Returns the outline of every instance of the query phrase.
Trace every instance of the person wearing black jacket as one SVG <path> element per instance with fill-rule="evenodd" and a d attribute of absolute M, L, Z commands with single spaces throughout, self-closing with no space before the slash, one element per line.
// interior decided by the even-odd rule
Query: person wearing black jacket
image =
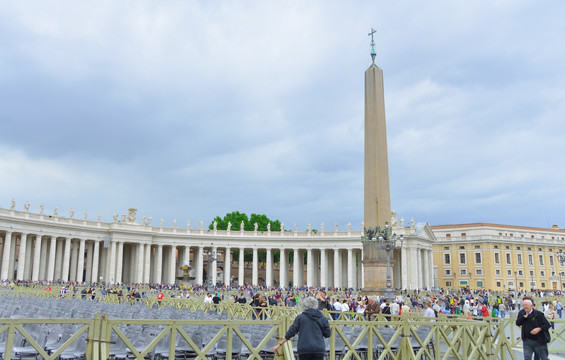
<path fill-rule="evenodd" d="M 324 338 L 330 337 L 331 331 L 328 321 L 318 309 L 318 300 L 313 297 L 309 297 L 299 302 L 304 310 L 301 314 L 296 317 L 294 322 L 290 327 L 285 336 L 271 349 L 276 353 L 279 347 L 299 333 L 297 350 L 300 360 L 322 360 L 326 353 L 326 348 Z"/>
<path fill-rule="evenodd" d="M 534 353 L 538 356 L 540 360 L 549 360 L 548 353 L 547 343 L 549 340 L 549 331 L 550 325 L 543 312 L 534 309 L 532 300 L 528 299 L 524 299 L 522 303 L 523 308 L 517 315 L 516 325 L 521 327 L 521 335 L 523 343 L 524 359 L 530 360 Z"/>
<path fill-rule="evenodd" d="M 317 298 L 318 304 L 318 310 L 322 310 L 326 309 L 327 310 L 331 310 L 331 306 L 329 301 L 326 297 L 326 293 L 322 290 L 320 290 L 317 295 L 319 297 Z"/>

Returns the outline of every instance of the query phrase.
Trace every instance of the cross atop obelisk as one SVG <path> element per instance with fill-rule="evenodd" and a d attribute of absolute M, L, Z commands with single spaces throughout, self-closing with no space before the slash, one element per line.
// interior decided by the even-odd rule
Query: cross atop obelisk
<path fill-rule="evenodd" d="M 371 27 L 371 32 L 367 35 L 371 36 L 371 54 L 373 65 L 376 57 L 375 44 L 373 34 L 376 33 L 376 30 L 372 28 Z"/>

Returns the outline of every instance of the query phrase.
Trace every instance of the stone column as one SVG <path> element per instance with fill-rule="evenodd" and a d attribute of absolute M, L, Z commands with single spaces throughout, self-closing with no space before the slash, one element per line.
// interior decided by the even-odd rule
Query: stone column
<path fill-rule="evenodd" d="M 294 258 L 293 267 L 293 285 L 294 287 L 298 287 L 302 284 L 299 284 L 299 270 L 300 272 L 299 263 L 299 250 L 300 249 L 297 248 L 293 249 Z"/>
<path fill-rule="evenodd" d="M 342 272 L 340 264 L 340 253 L 339 249 L 334 249 L 334 287 L 340 288 L 342 286 L 341 281 L 341 276 Z"/>
<path fill-rule="evenodd" d="M 69 281 L 76 282 L 78 252 L 78 247 L 76 244 L 76 240 L 73 242 L 72 238 L 71 241 L 71 259 L 70 270 Z"/>
<path fill-rule="evenodd" d="M 47 248 L 48 244 L 47 242 L 47 238 L 40 238 L 40 240 L 42 251 L 40 251 L 40 258 L 39 275 L 39 279 L 42 280 L 46 280 L 47 278 L 47 271 L 48 255 Z"/>
<path fill-rule="evenodd" d="M 287 254 L 285 249 L 281 247 L 280 252 L 280 256 L 279 277 L 280 287 L 284 287 L 288 286 L 288 254 Z"/>
<path fill-rule="evenodd" d="M 353 249 L 349 248 L 347 250 L 347 260 L 348 264 L 347 269 L 348 267 L 347 280 L 347 286 L 348 288 L 352 288 L 354 287 L 353 282 Z"/>
<path fill-rule="evenodd" d="M 408 282 L 408 270 L 407 251 L 406 246 L 402 246 L 401 251 L 401 284 L 401 288 L 405 289 L 409 289 Z"/>
<path fill-rule="evenodd" d="M 82 282 L 84 281 L 84 262 L 85 244 L 86 240 L 84 239 L 80 239 L 78 253 L 78 261 L 77 266 L 76 277 L 77 281 Z"/>
<path fill-rule="evenodd" d="M 245 283 L 244 263 L 244 252 L 245 248 L 239 248 L 239 253 L 238 272 L 238 282 L 239 286 L 243 286 Z"/>
<path fill-rule="evenodd" d="M 272 277 L 273 273 L 272 256 L 272 251 L 269 247 L 266 250 L 266 277 L 266 286 L 271 288 L 273 281 Z"/>
<path fill-rule="evenodd" d="M 198 250 L 197 259 L 198 259 L 197 263 L 196 276 L 196 283 L 202 285 L 203 285 L 203 247 L 199 245 Z"/>
<path fill-rule="evenodd" d="M 122 283 L 123 265 L 123 254 L 124 242 L 118 242 L 117 245 L 116 266 L 116 270 L 115 275 L 116 273 L 115 281 L 118 283 Z"/>
<path fill-rule="evenodd" d="M 56 250 L 57 240 L 55 236 L 50 236 L 49 256 L 47 269 L 46 280 L 51 281 L 55 280 L 54 279 L 56 254 Z"/>
<path fill-rule="evenodd" d="M 93 249 L 92 264 L 91 281 L 94 282 L 98 283 L 100 281 L 99 278 L 99 265 L 100 245 L 100 241 L 96 240 L 94 240 Z"/>
<path fill-rule="evenodd" d="M 92 266 L 93 246 L 93 242 L 89 240 L 87 244 L 85 241 L 85 245 L 86 249 L 85 250 L 87 255 L 86 258 L 86 271 L 84 281 L 88 282 L 92 281 Z"/>
<path fill-rule="evenodd" d="M 27 242 L 27 234 L 23 233 L 22 233 L 20 237 L 20 243 L 18 259 L 18 263 L 16 279 L 19 280 L 24 280 L 24 271 L 26 264 L 25 257 Z"/>
<path fill-rule="evenodd" d="M 226 249 L 225 247 L 224 260 L 224 284 L 227 286 L 231 286 L 230 277 L 231 279 L 231 248 L 227 247 Z"/>
<path fill-rule="evenodd" d="M 328 269 L 327 268 L 326 249 L 320 249 L 320 287 L 325 288 L 329 287 L 328 286 L 327 279 L 327 273 Z"/>
<path fill-rule="evenodd" d="M 428 257 L 429 271 L 428 275 L 429 279 L 428 281 L 430 289 L 431 288 L 435 286 L 434 281 L 434 277 L 433 256 L 433 252 L 432 250 L 428 250 L 427 253 Z"/>
<path fill-rule="evenodd" d="M 117 278 L 116 275 L 116 268 L 117 248 L 117 244 L 115 241 L 111 241 L 110 246 L 107 250 L 106 262 L 107 262 L 106 268 L 108 269 L 107 271 L 106 278 L 108 282 L 110 282 L 115 283 Z"/>
<path fill-rule="evenodd" d="M 153 280 L 157 283 L 162 283 L 162 271 L 163 245 L 157 245 L 156 251 L 155 262 L 155 270 L 154 272 L 155 276 L 155 280 Z"/>
<path fill-rule="evenodd" d="M 67 282 L 65 281 L 69 281 L 69 273 L 71 246 L 71 238 L 65 238 L 65 242 L 62 262 L 62 269 L 61 280 Z"/>
<path fill-rule="evenodd" d="M 33 246 L 32 239 L 28 238 L 26 247 L 25 258 L 25 263 L 26 265 L 24 269 L 24 273 L 23 276 L 25 280 L 30 280 L 31 278 L 31 272 L 33 263 L 32 256 Z"/>
<path fill-rule="evenodd" d="M 149 283 L 151 278 L 150 276 L 151 270 L 151 244 L 146 244 L 145 247 L 145 256 L 144 273 L 143 282 L 145 283 Z"/>
<path fill-rule="evenodd" d="M 312 249 L 308 247 L 307 252 L 307 286 L 310 287 L 314 286 L 314 260 L 312 254 Z"/>
<path fill-rule="evenodd" d="M 430 287 L 428 282 L 429 280 L 428 276 L 429 270 L 429 266 L 428 261 L 429 259 L 427 255 L 427 250 L 423 249 L 422 248 L 421 254 L 422 252 L 423 262 L 423 269 L 422 273 L 423 281 L 422 286 L 427 288 L 429 289 Z"/>
<path fill-rule="evenodd" d="M 257 286 L 258 284 L 258 250 L 255 246 L 253 249 L 253 255 L 252 274 L 252 284 L 253 286 Z"/>
<path fill-rule="evenodd" d="M 422 256 L 421 251 L 420 249 L 416 249 L 417 269 L 417 275 L 416 279 L 417 281 L 417 285 L 418 289 L 421 289 L 423 287 L 422 284 Z"/>
<path fill-rule="evenodd" d="M 145 245 L 141 243 L 138 243 L 137 246 L 138 250 L 137 251 L 137 268 L 134 281 L 138 283 L 143 283 L 144 275 L 144 268 L 145 270 L 144 262 L 145 256 L 144 251 Z"/>
<path fill-rule="evenodd" d="M 6 232 L 5 235 L 3 249 L 1 269 L 0 280 L 5 280 L 9 279 L 9 269 L 11 249 L 12 237 L 12 233 L 10 232 Z"/>
<path fill-rule="evenodd" d="M 172 244 L 170 249 L 169 256 L 169 263 L 168 280 L 170 284 L 174 284 L 175 282 L 176 268 L 176 246 Z"/>
<path fill-rule="evenodd" d="M 32 277 L 31 281 L 38 281 L 39 279 L 40 268 L 41 252 L 42 238 L 40 235 L 36 235 L 35 240 L 35 245 L 33 255 L 33 260 Z"/>

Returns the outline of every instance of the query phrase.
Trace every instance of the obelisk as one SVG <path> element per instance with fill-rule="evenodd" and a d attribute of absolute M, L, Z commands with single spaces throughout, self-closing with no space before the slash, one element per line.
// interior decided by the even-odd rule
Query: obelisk
<path fill-rule="evenodd" d="M 365 101 L 364 176 L 364 227 L 368 228 L 378 226 L 384 228 L 386 222 L 390 222 L 391 213 L 388 160 L 384 96 L 383 72 L 375 63 L 375 52 L 373 36 L 375 30 L 371 29 L 371 51 L 372 63 L 365 72 Z M 364 290 L 371 292 L 384 288 L 386 281 L 386 257 L 378 253 L 373 244 L 365 243 L 363 249 L 364 281 Z"/>

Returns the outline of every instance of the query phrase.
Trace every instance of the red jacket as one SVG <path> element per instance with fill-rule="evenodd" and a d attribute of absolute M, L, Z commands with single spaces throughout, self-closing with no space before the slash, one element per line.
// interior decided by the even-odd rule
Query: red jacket
<path fill-rule="evenodd" d="M 489 317 L 489 313 L 488 309 L 486 305 L 484 305 L 482 306 L 480 311 L 481 311 L 483 317 Z"/>

